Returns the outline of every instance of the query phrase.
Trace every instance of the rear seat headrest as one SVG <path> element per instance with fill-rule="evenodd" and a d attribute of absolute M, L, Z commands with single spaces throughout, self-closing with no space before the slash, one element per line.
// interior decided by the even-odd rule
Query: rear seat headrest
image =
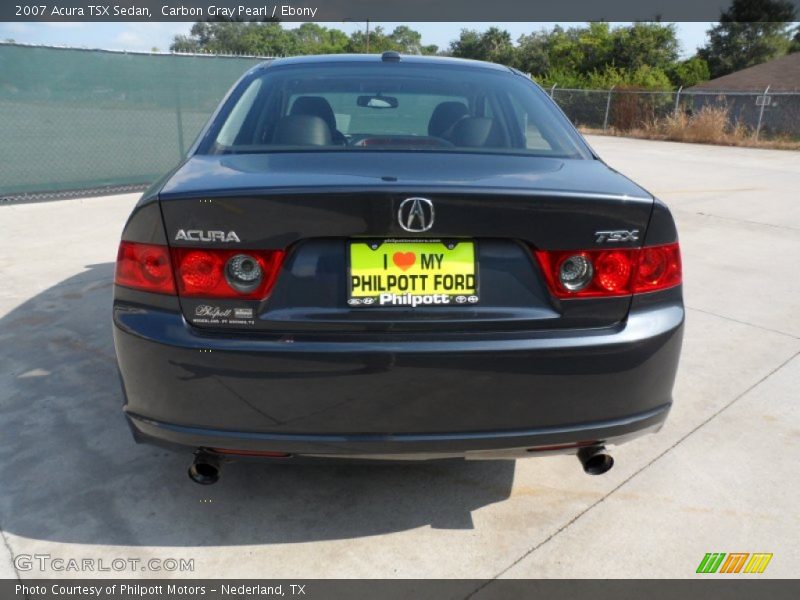
<path fill-rule="evenodd" d="M 428 129 L 429 136 L 442 136 L 460 119 L 468 115 L 468 109 L 466 105 L 460 102 L 454 101 L 446 101 L 438 104 L 435 108 L 429 120 Z"/>
<path fill-rule="evenodd" d="M 276 125 L 273 137 L 273 144 L 296 146 L 324 146 L 332 144 L 332 138 L 331 131 L 325 120 L 317 116 L 307 115 L 290 115 L 281 119 Z"/>
<path fill-rule="evenodd" d="M 335 114 L 330 104 L 325 98 L 317 96 L 301 96 L 296 99 L 293 104 L 289 113 L 291 115 L 301 115 L 316 116 L 322 118 L 333 132 L 336 128 Z"/>
<path fill-rule="evenodd" d="M 478 147 L 494 145 L 499 145 L 498 134 L 494 119 L 483 117 L 467 117 L 456 122 L 447 138 L 456 146 L 467 147 Z"/>

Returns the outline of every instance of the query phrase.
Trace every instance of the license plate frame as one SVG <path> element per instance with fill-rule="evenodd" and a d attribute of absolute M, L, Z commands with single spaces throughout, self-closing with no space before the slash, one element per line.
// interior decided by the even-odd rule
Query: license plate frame
<path fill-rule="evenodd" d="M 353 308 L 402 308 L 470 306 L 480 303 L 477 243 L 474 239 L 410 238 L 387 238 L 383 239 L 352 239 L 347 241 L 347 305 Z M 397 279 L 391 280 L 393 274 Z M 412 262 L 410 255 L 415 257 Z"/>

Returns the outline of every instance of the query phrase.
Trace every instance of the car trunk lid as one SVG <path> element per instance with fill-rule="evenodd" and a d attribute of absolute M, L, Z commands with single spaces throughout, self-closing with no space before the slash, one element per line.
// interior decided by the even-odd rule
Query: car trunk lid
<path fill-rule="evenodd" d="M 490 155 L 377 152 L 314 152 L 252 155 L 197 156 L 189 160 L 169 179 L 160 196 L 167 235 L 173 247 L 287 249 L 286 259 L 271 295 L 263 302 L 181 298 L 186 319 L 194 323 L 199 307 L 252 310 L 252 319 L 217 319 L 197 326 L 281 332 L 294 331 L 370 331 L 387 332 L 531 329 L 608 326 L 625 318 L 629 303 L 628 297 L 558 301 L 550 296 L 531 249 L 583 249 L 595 246 L 597 230 L 636 230 L 644 234 L 652 206 L 652 196 L 599 161 Z M 477 303 L 422 306 L 356 306 L 347 303 L 351 298 L 351 242 L 378 243 L 400 239 L 410 241 L 430 240 L 473 245 L 478 281 Z M 434 223 L 426 232 L 406 231 L 398 218 L 401 204 L 409 198 L 426 198 L 435 208 Z M 633 240 L 618 242 L 616 247 L 631 247 L 641 243 Z"/>

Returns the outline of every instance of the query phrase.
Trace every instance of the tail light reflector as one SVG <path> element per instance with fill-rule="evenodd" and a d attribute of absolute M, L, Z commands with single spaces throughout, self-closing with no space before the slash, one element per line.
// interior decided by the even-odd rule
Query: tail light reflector
<path fill-rule="evenodd" d="M 144 244 L 122 241 L 119 246 L 115 274 L 115 284 L 143 291 L 175 295 L 175 287 L 169 253 L 166 246 Z"/>
<path fill-rule="evenodd" d="M 236 449 L 216 448 L 211 448 L 211 451 L 219 454 L 241 456 L 252 456 L 274 458 L 288 458 L 293 456 L 289 453 L 274 451 L 240 450 Z"/>
<path fill-rule="evenodd" d="M 275 282 L 285 254 L 283 250 L 260 250 L 172 248 L 172 257 L 179 296 L 213 298 L 228 298 L 260 300 L 268 296 Z"/>
<path fill-rule="evenodd" d="M 534 251 L 551 293 L 560 298 L 602 297 L 627 295 L 661 290 L 680 285 L 682 278 L 680 252 L 678 243 L 633 249 L 570 251 Z M 576 285 L 574 264 L 587 264 L 584 273 L 592 273 L 591 279 L 585 279 Z"/>
<path fill-rule="evenodd" d="M 525 449 L 528 452 L 547 452 L 568 449 L 595 446 L 601 443 L 597 441 L 580 441 L 578 442 L 545 446 L 538 446 Z"/>

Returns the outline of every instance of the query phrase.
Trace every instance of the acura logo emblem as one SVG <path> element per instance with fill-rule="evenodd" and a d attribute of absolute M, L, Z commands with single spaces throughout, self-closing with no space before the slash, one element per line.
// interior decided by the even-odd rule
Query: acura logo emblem
<path fill-rule="evenodd" d="M 431 229 L 434 223 L 434 209 L 432 201 L 428 199 L 419 197 L 412 197 L 404 200 L 400 205 L 398 212 L 398 221 L 401 227 L 406 231 L 415 233 L 427 231 Z"/>

